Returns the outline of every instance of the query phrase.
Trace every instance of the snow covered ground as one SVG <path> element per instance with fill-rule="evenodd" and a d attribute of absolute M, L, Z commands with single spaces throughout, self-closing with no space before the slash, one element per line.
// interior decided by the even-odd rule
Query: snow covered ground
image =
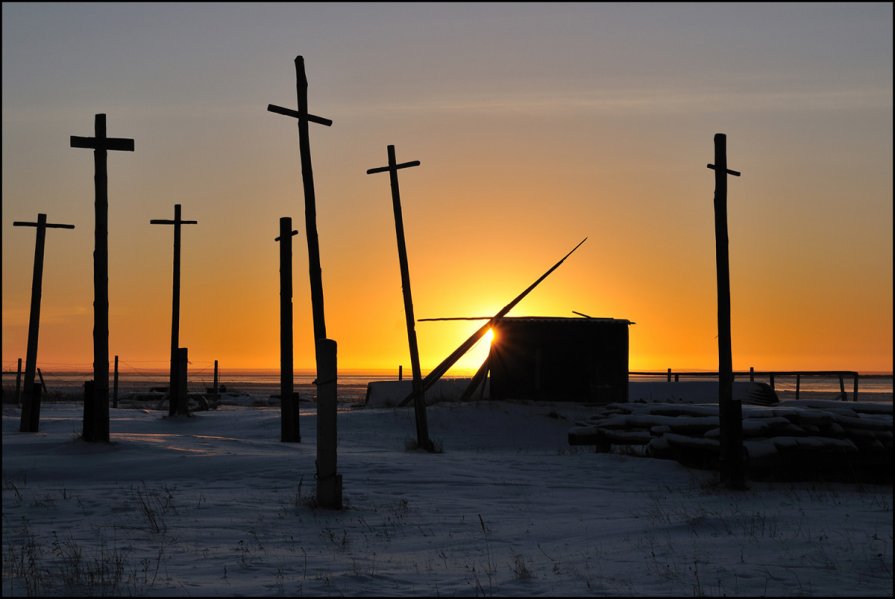
<path fill-rule="evenodd" d="M 168 419 L 163 411 L 112 408 L 110 444 L 88 444 L 80 440 L 82 406 L 74 402 L 43 405 L 40 433 L 18 433 L 19 409 L 3 407 L 3 595 L 147 595 L 151 596 L 324 595 L 506 596 L 643 595 L 893 596 L 893 491 L 891 485 L 751 482 L 748 491 L 732 491 L 716 485 L 717 473 L 688 469 L 673 461 L 601 453 L 568 444 L 567 431 L 590 413 L 587 407 L 573 404 L 501 403 L 436 404 L 427 410 L 431 436 L 443 451 L 434 455 L 407 448 L 416 432 L 412 408 L 347 408 L 339 414 L 339 461 L 345 508 L 337 512 L 313 507 L 316 442 L 314 404 L 302 404 L 301 444 L 279 443 L 279 409 L 234 406 L 196 413 L 190 419 Z"/>

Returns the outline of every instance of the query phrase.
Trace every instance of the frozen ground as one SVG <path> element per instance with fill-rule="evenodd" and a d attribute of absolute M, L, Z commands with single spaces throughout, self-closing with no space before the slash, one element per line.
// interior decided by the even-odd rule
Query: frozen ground
<path fill-rule="evenodd" d="M 40 433 L 18 433 L 19 409 L 3 407 L 3 595 L 148 595 L 152 596 L 323 595 L 507 596 L 640 595 L 892 596 L 893 494 L 891 485 L 752 482 L 747 492 L 719 488 L 716 473 L 684 468 L 676 462 L 596 452 L 568 445 L 567 432 L 589 409 L 575 404 L 483 403 L 430 405 L 428 414 L 431 436 L 444 450 L 436 455 L 406 449 L 415 432 L 412 408 L 353 409 L 339 413 L 339 472 L 343 475 L 345 510 L 314 509 L 315 418 L 312 404 L 303 405 L 300 445 L 279 443 L 279 409 L 227 407 L 181 419 L 167 420 L 165 412 L 113 408 L 110 445 L 80 441 L 82 406 L 74 403 L 44 404 Z"/>

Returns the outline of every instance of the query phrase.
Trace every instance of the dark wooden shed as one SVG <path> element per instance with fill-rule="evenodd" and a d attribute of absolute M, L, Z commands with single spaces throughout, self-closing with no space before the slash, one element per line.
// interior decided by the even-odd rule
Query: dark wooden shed
<path fill-rule="evenodd" d="M 629 362 L 629 321 L 611 318 L 506 317 L 493 327 L 495 333 L 488 359 L 490 370 L 490 397 L 494 399 L 526 399 L 607 403 L 627 401 Z"/>

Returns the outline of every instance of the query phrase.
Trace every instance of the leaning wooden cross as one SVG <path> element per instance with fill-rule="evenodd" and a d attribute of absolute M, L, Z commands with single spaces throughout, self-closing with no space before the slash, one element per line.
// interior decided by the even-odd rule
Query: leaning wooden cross
<path fill-rule="evenodd" d="M 367 174 L 388 172 L 390 176 L 391 190 L 403 294 L 407 330 L 413 378 L 412 389 L 414 400 L 418 447 L 434 452 L 434 445 L 429 438 L 424 391 L 422 385 L 422 380 L 410 282 L 399 187 L 397 170 L 405 168 L 420 166 L 420 161 L 405 162 L 400 164 L 396 162 L 394 145 L 387 145 L 388 165 L 367 170 Z"/>
<path fill-rule="evenodd" d="M 733 399 L 733 381 L 731 335 L 729 265 L 727 214 L 727 174 L 740 177 L 741 173 L 727 168 L 726 135 L 719 133 L 714 136 L 714 150 L 715 162 L 706 166 L 715 171 L 715 194 L 714 198 L 718 308 L 719 389 L 720 457 L 719 467 L 721 482 L 732 488 L 745 489 L 744 456 L 742 432 L 742 402 Z"/>
<path fill-rule="evenodd" d="M 24 388 L 20 427 L 20 432 L 38 432 L 41 401 L 41 386 L 35 386 L 39 326 L 45 239 L 47 228 L 75 229 L 75 225 L 47 223 L 47 215 L 39 212 L 37 222 L 27 222 L 17 221 L 13 222 L 13 226 L 36 227 L 36 241 L 35 248 L 27 346 Z"/>
<path fill-rule="evenodd" d="M 292 237 L 299 233 L 292 229 L 292 218 L 282 216 L 279 221 L 279 236 L 275 239 L 279 244 L 280 266 L 280 394 L 281 416 L 281 442 L 300 442 L 299 410 L 294 393 L 293 333 Z"/>
<path fill-rule="evenodd" d="M 316 222 L 316 207 L 308 127 L 309 121 L 331 127 L 333 121 L 307 113 L 307 90 L 308 84 L 302 56 L 296 56 L 295 61 L 297 88 L 297 111 L 274 105 L 268 105 L 268 111 L 296 118 L 298 123 L 300 157 L 305 204 L 305 216 L 313 322 L 317 375 L 317 500 L 319 506 L 340 509 L 342 506 L 342 481 L 336 466 L 337 433 L 336 429 L 337 397 L 337 346 L 335 341 L 326 339 L 322 280 Z"/>
<path fill-rule="evenodd" d="M 197 224 L 196 220 L 182 220 L 181 215 L 181 204 L 175 204 L 174 220 L 158 219 L 151 219 L 149 224 L 174 225 L 174 239 L 172 301 L 172 321 L 170 355 L 169 390 L 169 417 L 177 413 L 186 413 L 187 397 L 180 397 L 179 391 L 181 387 L 178 376 L 179 325 L 180 319 L 180 287 L 181 225 L 188 224 Z"/>
<path fill-rule="evenodd" d="M 85 398 L 83 432 L 83 440 L 91 442 L 109 442 L 109 350 L 108 345 L 109 327 L 108 262 L 108 188 L 107 161 L 108 151 L 134 151 L 134 140 L 125 138 L 107 138 L 106 133 L 106 114 L 95 114 L 95 137 L 70 136 L 70 147 L 93 149 L 95 166 L 95 224 L 94 277 L 94 377 L 92 385 L 84 387 L 93 390 Z"/>

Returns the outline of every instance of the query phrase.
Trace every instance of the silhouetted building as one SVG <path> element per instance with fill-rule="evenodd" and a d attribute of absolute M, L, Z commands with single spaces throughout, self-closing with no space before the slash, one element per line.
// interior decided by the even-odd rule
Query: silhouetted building
<path fill-rule="evenodd" d="M 627 401 L 628 381 L 629 321 L 609 318 L 510 317 L 506 317 L 493 327 L 495 334 L 489 354 L 490 370 L 490 398 L 495 399 L 527 399 L 608 403 Z"/>

